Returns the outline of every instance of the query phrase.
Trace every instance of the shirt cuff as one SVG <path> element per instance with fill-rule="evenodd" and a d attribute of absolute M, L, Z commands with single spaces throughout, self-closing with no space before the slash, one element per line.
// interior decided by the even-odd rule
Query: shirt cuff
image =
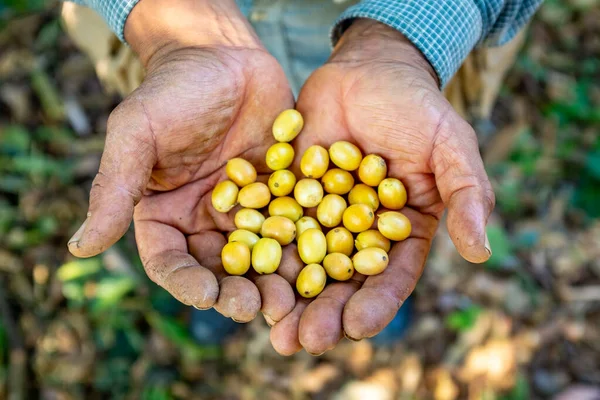
<path fill-rule="evenodd" d="M 75 2 L 89 7 L 95 10 L 104 19 L 111 29 L 118 37 L 123 42 L 125 43 L 124 32 L 125 23 L 134 6 L 141 0 L 76 0 Z"/>
<path fill-rule="evenodd" d="M 355 18 L 370 18 L 385 24 L 399 31 L 421 51 L 436 71 L 442 88 L 446 85 L 481 38 L 483 21 L 479 9 L 472 0 L 440 0 L 434 1 L 412 0 L 367 0 L 347 9 L 338 19 L 335 23 L 331 34 L 331 38 L 334 45 Z"/>

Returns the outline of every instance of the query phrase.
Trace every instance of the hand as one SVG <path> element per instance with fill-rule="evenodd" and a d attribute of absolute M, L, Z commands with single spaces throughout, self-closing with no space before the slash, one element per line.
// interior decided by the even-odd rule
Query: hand
<path fill-rule="evenodd" d="M 486 261 L 491 254 L 485 231 L 486 222 L 494 206 L 494 195 L 480 157 L 476 137 L 472 128 L 458 116 L 440 92 L 435 72 L 418 50 L 397 31 L 371 20 L 356 20 L 344 34 L 328 62 L 311 76 L 300 93 L 297 108 L 305 117 L 305 128 L 296 141 L 298 155 L 313 143 L 327 146 L 336 141 L 346 140 L 357 144 L 365 154 L 374 153 L 382 156 L 388 161 L 388 175 L 402 180 L 408 190 L 408 204 L 402 211 L 412 222 L 412 234 L 407 240 L 395 244 L 390 253 L 390 264 L 382 274 L 366 278 L 357 274 L 352 281 L 330 284 L 314 301 L 300 300 L 291 313 L 273 327 L 271 337 L 274 346 L 281 354 L 291 354 L 303 348 L 310 353 L 319 354 L 334 347 L 343 335 L 354 340 L 374 336 L 392 320 L 401 305 L 413 290 L 422 272 L 431 243 L 444 209 L 448 208 L 448 230 L 457 249 L 465 259 L 477 263 Z"/>
<path fill-rule="evenodd" d="M 229 158 L 243 157 L 254 163 L 260 173 L 268 173 L 263 156 L 272 142 L 271 124 L 280 111 L 293 107 L 293 98 L 283 72 L 275 59 L 266 52 L 232 0 L 218 2 L 183 0 L 173 3 L 166 0 L 144 0 L 136 6 L 127 21 L 125 32 L 128 41 L 147 67 L 147 75 L 142 85 L 115 109 L 109 119 L 105 148 L 99 172 L 93 183 L 87 220 L 69 243 L 69 249 L 75 256 L 88 257 L 100 253 L 117 241 L 127 230 L 133 217 L 140 256 L 149 277 L 183 303 L 200 308 L 214 307 L 221 313 L 238 321 L 250 321 L 261 308 L 276 322 L 293 308 L 295 301 L 291 286 L 279 275 L 262 277 L 254 282 L 243 277 L 226 277 L 220 263 L 220 252 L 226 241 L 222 232 L 234 230 L 232 215 L 220 214 L 212 208 L 210 194 L 215 184 L 225 177 L 224 166 Z"/>

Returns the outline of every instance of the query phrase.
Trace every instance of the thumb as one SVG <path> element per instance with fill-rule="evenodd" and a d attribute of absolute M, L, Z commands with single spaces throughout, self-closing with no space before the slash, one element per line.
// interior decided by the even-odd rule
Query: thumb
<path fill-rule="evenodd" d="M 91 190 L 87 218 L 68 243 L 69 252 L 78 257 L 90 257 L 105 251 L 122 237 L 128 229 L 132 220 L 134 206 L 139 202 L 147 185 L 156 160 L 155 147 L 150 126 L 141 102 L 133 101 L 129 99 L 120 104 L 109 116 L 106 142 L 99 170 L 93 182 Z"/>
<path fill-rule="evenodd" d="M 450 236 L 461 256 L 468 261 L 475 263 L 481 263 L 487 261 L 491 255 L 491 250 L 485 229 L 487 221 L 494 207 L 495 201 L 494 192 L 486 174 L 480 154 L 476 136 L 471 126 L 455 113 L 451 111 L 439 126 L 432 152 L 432 168 L 441 197 L 448 211 L 447 225 Z"/>

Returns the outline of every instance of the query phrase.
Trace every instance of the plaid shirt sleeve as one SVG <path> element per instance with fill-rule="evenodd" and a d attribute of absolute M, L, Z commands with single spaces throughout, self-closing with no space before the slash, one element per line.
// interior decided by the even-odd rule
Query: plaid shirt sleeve
<path fill-rule="evenodd" d="M 124 28 L 126 20 L 134 6 L 138 3 L 139 0 L 70 0 L 76 3 L 89 7 L 95 10 L 98 14 L 102 16 L 111 29 L 119 38 L 123 42 L 125 42 L 124 35 Z"/>
<path fill-rule="evenodd" d="M 370 18 L 383 23 L 401 32 L 424 54 L 438 74 L 442 87 L 450 80 L 473 48 L 483 45 L 492 46 L 505 44 L 526 24 L 543 0 L 364 0 L 354 6 L 348 8 L 337 20 L 332 31 L 332 41 L 334 45 L 354 18 Z"/>

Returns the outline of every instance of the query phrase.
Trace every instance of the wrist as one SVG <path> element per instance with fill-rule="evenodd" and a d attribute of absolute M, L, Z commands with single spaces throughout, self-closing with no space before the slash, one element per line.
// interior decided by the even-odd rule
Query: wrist
<path fill-rule="evenodd" d="M 141 0 L 133 9 L 126 21 L 124 31 L 125 39 L 147 67 L 151 59 L 160 54 L 181 48 L 190 47 L 220 47 L 261 48 L 260 41 L 249 24 L 236 5 L 234 0 L 221 0 L 217 1 L 209 0 Z"/>
<path fill-rule="evenodd" d="M 405 64 L 421 70 L 439 86 L 439 79 L 433 67 L 417 47 L 400 32 L 376 20 L 365 18 L 358 18 L 348 27 L 334 48 L 331 58 L 331 62 L 359 63 L 379 61 Z"/>

